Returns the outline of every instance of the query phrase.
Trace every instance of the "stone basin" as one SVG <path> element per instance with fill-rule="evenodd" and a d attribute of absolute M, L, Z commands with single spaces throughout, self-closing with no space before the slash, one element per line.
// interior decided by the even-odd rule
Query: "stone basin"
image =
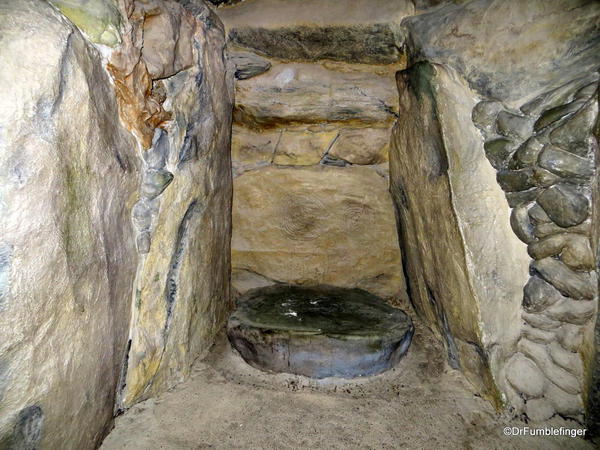
<path fill-rule="evenodd" d="M 227 333 L 230 342 L 248 364 L 265 371 L 290 373 L 315 378 L 335 377 L 348 378 L 378 374 L 394 366 L 408 350 L 414 331 L 412 320 L 401 310 L 391 307 L 380 298 L 360 289 L 347 289 L 328 286 L 304 287 L 279 285 L 251 290 L 238 300 L 236 310 L 229 319 Z"/>

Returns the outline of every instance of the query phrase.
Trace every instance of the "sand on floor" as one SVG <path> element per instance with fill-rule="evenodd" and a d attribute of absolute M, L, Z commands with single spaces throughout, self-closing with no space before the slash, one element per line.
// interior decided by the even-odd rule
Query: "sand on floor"
<path fill-rule="evenodd" d="M 583 439 L 564 436 L 504 436 L 504 428 L 583 428 L 580 424 L 557 417 L 544 424 L 529 424 L 496 411 L 484 400 L 478 396 L 461 374 L 447 366 L 444 349 L 428 329 L 417 322 L 415 337 L 406 357 L 392 370 L 382 375 L 352 381 L 337 379 L 316 380 L 285 374 L 268 374 L 248 366 L 230 346 L 224 334 L 220 337 L 207 358 L 196 363 L 191 377 L 167 393 L 136 405 L 116 419 L 116 426 L 101 446 L 102 450 L 125 449 L 417 449 L 594 449 L 596 445 Z"/>

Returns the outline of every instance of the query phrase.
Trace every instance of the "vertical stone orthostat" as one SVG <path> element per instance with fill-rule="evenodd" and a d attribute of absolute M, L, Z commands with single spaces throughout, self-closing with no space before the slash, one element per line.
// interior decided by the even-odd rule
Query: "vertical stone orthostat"
<path fill-rule="evenodd" d="M 203 2 L 183 1 L 184 13 L 192 17 L 194 33 L 190 37 L 194 63 L 161 80 L 170 119 L 154 131 L 151 147 L 143 152 L 144 168 L 138 200 L 131 215 L 137 232 L 137 248 L 140 256 L 133 297 L 132 313 L 131 344 L 127 360 L 127 369 L 119 394 L 118 408 L 123 408 L 168 389 L 185 378 L 194 360 L 208 350 L 214 336 L 224 322 L 230 309 L 229 286 L 232 183 L 230 154 L 229 150 L 233 93 L 233 73 L 226 64 L 224 32 L 219 20 Z M 156 42 L 153 37 L 144 49 L 148 52 Z M 166 70 L 154 67 L 153 71 L 162 73 Z"/>
<path fill-rule="evenodd" d="M 411 299 L 418 313 L 429 323 L 436 327 L 446 344 L 450 365 L 461 370 L 483 395 L 498 406 L 504 403 L 500 381 L 501 362 L 506 354 L 510 354 L 519 333 L 518 313 L 527 272 L 528 258 L 525 248 L 512 233 L 508 221 L 510 213 L 490 166 L 481 148 L 481 137 L 470 121 L 471 111 L 478 99 L 462 78 L 454 71 L 444 66 L 423 62 L 397 74 L 400 110 L 393 134 L 390 157 L 390 188 L 396 207 Z"/>

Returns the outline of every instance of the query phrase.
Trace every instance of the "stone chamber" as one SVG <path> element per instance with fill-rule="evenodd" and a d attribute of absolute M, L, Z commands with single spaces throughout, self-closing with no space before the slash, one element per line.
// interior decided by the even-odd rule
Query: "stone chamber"
<path fill-rule="evenodd" d="M 599 164 L 600 2 L 587 0 L 0 0 L 0 449 L 81 449 L 320 448 L 592 449 L 600 445 L 600 321 L 598 317 Z M 388 316 L 381 330 L 398 339 L 387 346 L 373 348 L 368 320 L 350 321 L 361 341 L 332 342 L 334 332 L 323 332 L 327 345 L 308 355 L 294 375 L 288 333 L 272 333 L 261 348 L 276 373 L 257 369 L 250 355 L 232 348 L 233 335 L 246 339 L 248 330 L 240 330 L 241 305 L 259 292 L 277 292 L 283 287 L 306 293 L 323 286 L 338 297 L 328 314 L 340 322 L 357 304 L 347 291 L 377 299 Z M 319 371 L 307 363 L 360 349 L 386 355 L 381 367 L 360 360 L 357 379 Z M 526 427 L 568 430 L 553 436 L 513 435 Z"/>

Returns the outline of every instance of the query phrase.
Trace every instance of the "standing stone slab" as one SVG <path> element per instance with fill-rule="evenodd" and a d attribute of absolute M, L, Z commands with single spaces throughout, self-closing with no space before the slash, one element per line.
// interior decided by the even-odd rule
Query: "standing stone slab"
<path fill-rule="evenodd" d="M 124 386 L 120 392 L 119 407 L 128 407 L 137 402 L 160 393 L 180 382 L 190 373 L 192 363 L 211 346 L 215 335 L 224 323 L 231 307 L 229 290 L 232 180 L 231 176 L 230 137 L 233 94 L 233 70 L 228 70 L 224 56 L 224 31 L 218 19 L 203 2 L 180 0 L 185 7 L 183 20 L 193 20 L 195 24 L 193 37 L 194 63 L 192 67 L 162 80 L 173 120 L 164 125 L 165 131 L 156 133 L 152 148 L 146 150 L 146 179 L 159 178 L 153 189 L 147 189 L 143 183 L 140 196 L 150 196 L 150 226 L 138 235 L 150 238 L 140 256 L 135 286 L 130 349 Z"/>
<path fill-rule="evenodd" d="M 271 166 L 248 172 L 236 178 L 234 185 L 232 253 L 232 266 L 234 270 L 250 271 L 277 282 L 295 284 L 328 284 L 351 288 L 358 287 L 383 297 L 406 297 L 400 252 L 396 235 L 392 201 L 387 190 L 387 181 L 370 168 L 357 166 L 343 168 L 323 166 L 296 168 L 279 168 Z M 235 288 L 242 289 L 235 276 L 232 281 Z"/>
<path fill-rule="evenodd" d="M 394 366 L 408 350 L 414 331 L 411 319 L 403 312 L 386 304 L 382 299 L 359 289 L 347 289 L 323 286 L 309 288 L 282 285 L 252 290 L 238 300 L 238 307 L 229 320 L 227 334 L 232 344 L 249 364 L 262 370 L 291 373 L 316 378 L 335 377 L 350 378 L 378 374 Z"/>
<path fill-rule="evenodd" d="M 398 212 L 402 251 L 413 303 L 417 311 L 427 322 L 435 324 L 446 344 L 449 359 L 454 366 L 462 369 L 467 377 L 484 396 L 497 404 L 501 403 L 498 383 L 501 358 L 510 351 L 520 332 L 519 317 L 522 299 L 522 287 L 527 281 L 529 260 L 525 246 L 515 235 L 510 227 L 510 209 L 483 150 L 483 139 L 475 127 L 468 125 L 476 101 L 470 89 L 457 73 L 443 66 L 421 63 L 397 75 L 401 109 L 393 135 L 390 156 L 390 172 L 391 190 Z M 521 238 L 529 242 L 532 238 L 525 205 L 512 224 L 522 230 Z M 509 152 L 497 158 L 499 168 Z"/>
<path fill-rule="evenodd" d="M 120 125 L 114 90 L 102 64 L 102 57 L 60 13 L 46 2 L 33 0 L 2 0 L 0 9 L 0 189 L 0 448 L 81 449 L 96 448 L 110 428 L 113 418 L 114 400 L 127 343 L 131 296 L 137 258 L 130 215 L 140 178 L 135 139 Z"/>

